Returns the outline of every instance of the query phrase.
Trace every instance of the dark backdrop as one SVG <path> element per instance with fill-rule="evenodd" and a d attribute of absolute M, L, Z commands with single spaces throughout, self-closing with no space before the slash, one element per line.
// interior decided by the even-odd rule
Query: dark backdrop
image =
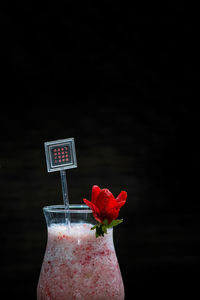
<path fill-rule="evenodd" d="M 128 191 L 128 202 L 119 215 L 124 218 L 124 223 L 115 229 L 114 240 L 126 291 L 126 299 L 139 299 L 144 296 L 162 298 L 166 295 L 181 296 L 187 293 L 191 300 L 198 292 L 200 257 L 199 153 L 199 111 L 195 99 L 199 99 L 198 19 L 195 15 L 196 8 L 175 2 L 160 5 L 134 4 L 133 8 L 118 3 L 87 6 L 75 4 L 63 6 L 57 3 L 37 5 L 30 2 L 1 8 L 1 71 L 2 75 L 1 86 L 0 208 L 1 225 L 1 291 L 7 293 L 6 299 L 35 299 L 35 292 L 46 243 L 46 227 L 42 211 L 44 205 L 58 204 L 62 202 L 59 173 L 48 174 L 46 170 L 43 142 L 74 136 L 77 150 L 78 168 L 68 171 L 68 184 L 71 203 L 80 203 L 83 197 L 89 198 L 92 184 L 109 188 L 115 196 L 122 190 Z"/>

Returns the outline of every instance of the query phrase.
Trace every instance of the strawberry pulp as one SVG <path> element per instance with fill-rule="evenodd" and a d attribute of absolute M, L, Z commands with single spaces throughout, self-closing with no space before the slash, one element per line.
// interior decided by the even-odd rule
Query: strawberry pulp
<path fill-rule="evenodd" d="M 92 224 L 76 223 L 72 224 L 70 233 L 64 224 L 55 224 L 48 227 L 48 240 L 37 289 L 37 300 L 71 300 L 75 299 L 90 300 L 105 300 L 109 299 L 116 300 L 124 300 L 124 287 L 113 243 L 112 229 L 109 229 L 107 234 L 103 237 L 96 238 L 94 231 L 90 230 Z"/>

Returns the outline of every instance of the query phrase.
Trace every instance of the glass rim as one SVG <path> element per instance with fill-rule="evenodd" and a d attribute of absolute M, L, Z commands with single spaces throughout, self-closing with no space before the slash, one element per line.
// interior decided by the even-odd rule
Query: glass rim
<path fill-rule="evenodd" d="M 92 211 L 87 205 L 81 204 L 70 204 L 69 207 L 69 209 L 66 209 L 64 205 L 56 205 L 44 206 L 43 209 L 44 212 L 57 213 L 88 213 L 92 213 Z"/>

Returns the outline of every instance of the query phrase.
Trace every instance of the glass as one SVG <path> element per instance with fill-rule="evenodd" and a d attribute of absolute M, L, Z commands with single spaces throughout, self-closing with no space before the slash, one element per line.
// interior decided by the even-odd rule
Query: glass
<path fill-rule="evenodd" d="M 48 239 L 45 253 L 40 273 L 37 289 L 37 300 L 105 300 L 111 299 L 114 300 L 124 300 L 124 289 L 123 282 L 115 251 L 113 240 L 113 229 L 108 229 L 108 233 L 101 237 L 96 238 L 95 231 L 90 229 L 96 222 L 90 209 L 85 205 L 71 205 L 69 210 L 64 209 L 64 205 L 57 205 L 55 206 L 48 206 L 43 208 L 48 230 Z M 70 210 L 71 228 L 66 227 L 67 222 L 66 218 Z"/>

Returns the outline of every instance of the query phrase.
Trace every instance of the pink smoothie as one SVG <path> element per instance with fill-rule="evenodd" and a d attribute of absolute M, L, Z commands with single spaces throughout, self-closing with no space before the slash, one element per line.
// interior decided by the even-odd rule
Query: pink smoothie
<path fill-rule="evenodd" d="M 105 234 L 104 237 L 95 238 L 95 232 L 90 230 L 92 224 L 73 224 L 69 232 L 64 224 L 53 225 L 48 228 L 48 241 L 40 276 L 37 289 L 37 300 L 74 300 L 124 300 L 124 288 L 122 279 L 113 243 L 112 229 L 109 229 L 108 234 Z"/>

